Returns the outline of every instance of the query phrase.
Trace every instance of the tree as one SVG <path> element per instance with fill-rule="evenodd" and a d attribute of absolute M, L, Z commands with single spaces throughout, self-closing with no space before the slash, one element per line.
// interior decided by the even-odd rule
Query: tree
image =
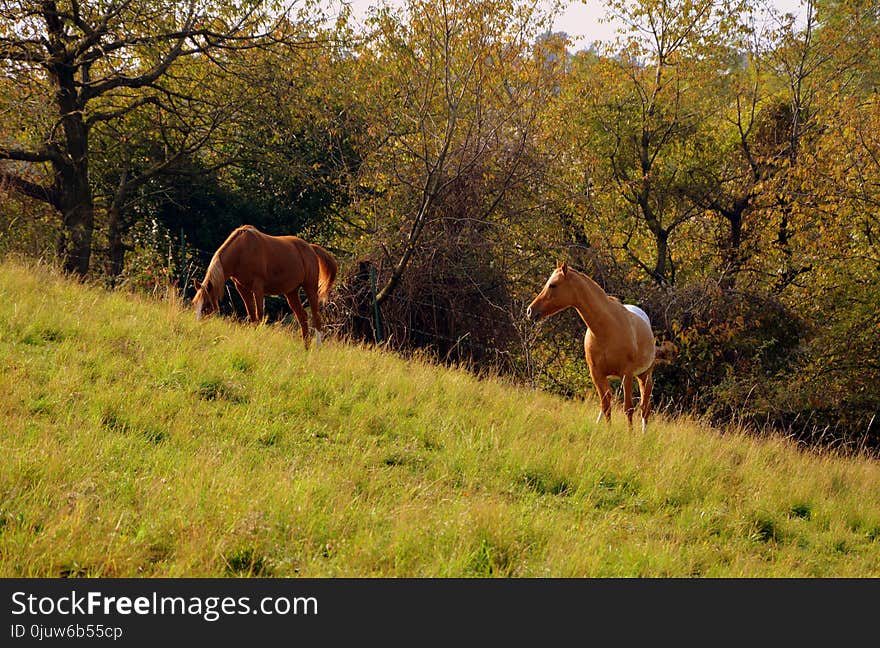
<path fill-rule="evenodd" d="M 182 59 L 202 55 L 221 65 L 230 52 L 274 41 L 288 23 L 286 16 L 275 12 L 272 5 L 257 1 L 211 5 L 199 0 L 148 2 L 144 0 L 112 0 L 108 2 L 81 2 L 77 0 L 0 0 L 0 63 L 3 73 L 17 82 L 20 95 L 44 98 L 36 126 L 28 132 L 2 132 L 0 159 L 12 162 L 0 169 L 0 178 L 10 189 L 53 206 L 61 216 L 62 232 L 57 245 L 63 269 L 83 277 L 89 270 L 95 221 L 94 190 L 90 176 L 92 133 L 149 107 L 168 115 L 180 114 L 175 102 L 194 103 L 166 83 L 169 71 Z M 118 195 L 111 199 L 111 211 L 141 181 L 121 172 Z M 181 151 L 193 145 L 191 140 Z"/>
<path fill-rule="evenodd" d="M 824 102 L 834 105 L 851 92 L 859 89 L 865 75 L 863 56 L 877 36 L 876 6 L 860 3 L 829 3 L 828 17 L 823 21 L 820 3 L 815 0 L 804 0 L 801 26 L 790 13 L 776 17 L 777 27 L 771 35 L 767 58 L 784 86 L 779 97 L 786 103 L 781 125 L 784 133 L 783 160 L 775 165 L 772 188 L 776 204 L 772 218 L 775 228 L 773 244 L 776 254 L 773 260 L 774 290 L 780 293 L 814 268 L 809 259 L 799 258 L 797 238 L 803 238 L 816 228 L 816 206 L 823 201 L 816 193 L 811 181 L 817 170 L 811 166 L 812 152 L 820 143 L 829 125 L 838 119 L 823 108 Z M 844 14 L 849 20 L 841 21 Z"/>
<path fill-rule="evenodd" d="M 717 85 L 728 51 L 724 46 L 733 24 L 730 18 L 736 11 L 713 0 L 683 1 L 661 0 L 615 0 L 611 5 L 612 12 L 628 26 L 628 30 L 598 66 L 590 66 L 600 74 L 589 82 L 585 98 L 596 117 L 604 154 L 610 163 L 609 178 L 615 189 L 615 197 L 637 225 L 624 235 L 621 247 L 657 284 L 674 283 L 675 272 L 670 243 L 674 231 L 697 213 L 690 201 L 680 199 L 680 188 L 688 162 L 690 139 L 706 113 L 706 98 Z M 646 261 L 633 243 L 645 229 L 653 244 L 653 260 Z"/>
<path fill-rule="evenodd" d="M 388 11 L 374 16 L 378 37 L 362 51 L 361 62 L 368 74 L 369 93 L 374 99 L 374 140 L 377 144 L 365 162 L 360 183 L 374 188 L 369 201 L 383 200 L 391 217 L 364 225 L 364 230 L 385 237 L 385 251 L 393 266 L 377 292 L 380 305 L 394 293 L 415 254 L 424 247 L 423 235 L 428 224 L 443 219 L 458 219 L 462 222 L 491 220 L 510 189 L 523 180 L 525 159 L 537 130 L 537 114 L 552 90 L 558 61 L 543 54 L 549 49 L 533 45 L 546 16 L 531 2 L 476 0 L 460 3 L 411 0 L 406 7 L 409 23 Z M 464 187 L 480 187 L 479 199 L 456 202 L 455 196 L 467 191 Z M 465 207 L 456 211 L 453 204 Z"/>

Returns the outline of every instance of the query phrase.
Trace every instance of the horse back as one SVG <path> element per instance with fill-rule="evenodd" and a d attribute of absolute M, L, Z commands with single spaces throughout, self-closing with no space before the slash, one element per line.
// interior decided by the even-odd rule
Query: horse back
<path fill-rule="evenodd" d="M 308 243 L 301 238 L 291 235 L 275 236 L 263 233 L 255 228 L 248 228 L 246 237 L 242 242 L 239 262 L 240 274 L 247 281 L 246 275 L 250 275 L 250 282 L 259 281 L 263 284 L 265 294 L 285 294 L 310 281 L 317 282 L 317 258 Z"/>

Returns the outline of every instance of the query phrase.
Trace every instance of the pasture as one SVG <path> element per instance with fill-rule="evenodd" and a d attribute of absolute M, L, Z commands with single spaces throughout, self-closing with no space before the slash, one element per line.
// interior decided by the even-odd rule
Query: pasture
<path fill-rule="evenodd" d="M 628 429 L 619 404 L 610 426 L 596 422 L 596 400 L 571 400 L 385 352 L 329 339 L 319 348 L 304 349 L 296 327 L 251 325 L 218 318 L 197 322 L 189 305 L 104 290 L 66 280 L 47 268 L 6 261 L 0 267 L 0 576 L 51 577 L 65 576 L 506 577 L 880 577 L 880 466 L 871 460 L 805 452 L 786 440 L 715 430 L 694 421 L 653 416 L 646 432 Z"/>

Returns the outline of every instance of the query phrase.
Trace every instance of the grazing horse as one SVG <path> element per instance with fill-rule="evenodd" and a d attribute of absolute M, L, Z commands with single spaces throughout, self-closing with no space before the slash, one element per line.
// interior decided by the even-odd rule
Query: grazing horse
<path fill-rule="evenodd" d="M 603 417 L 610 423 L 612 394 L 608 377 L 620 377 L 623 384 L 625 413 L 631 428 L 634 409 L 633 400 L 633 377 L 639 381 L 642 428 L 644 432 L 651 411 L 652 373 L 656 354 L 655 339 L 648 316 L 637 306 L 621 303 L 617 298 L 609 296 L 599 285 L 586 275 L 569 268 L 566 263 L 558 263 L 542 290 L 527 308 L 527 316 L 535 322 L 573 306 L 588 328 L 584 341 L 584 349 L 592 380 L 601 400 L 601 410 L 597 422 Z"/>
<path fill-rule="evenodd" d="M 319 310 L 325 301 L 336 277 L 337 263 L 331 254 L 319 245 L 309 243 L 295 236 L 269 236 L 250 225 L 243 225 L 232 232 L 214 254 L 202 282 L 192 280 L 197 292 L 192 301 L 197 319 L 207 316 L 219 309 L 219 303 L 222 298 L 226 279 L 231 278 L 246 307 L 250 322 L 260 322 L 264 317 L 264 295 L 284 295 L 299 322 L 305 347 L 309 347 L 309 329 L 307 315 L 299 297 L 299 287 L 303 288 L 307 296 L 312 315 L 312 324 L 316 332 L 317 345 L 321 340 L 322 323 Z"/>

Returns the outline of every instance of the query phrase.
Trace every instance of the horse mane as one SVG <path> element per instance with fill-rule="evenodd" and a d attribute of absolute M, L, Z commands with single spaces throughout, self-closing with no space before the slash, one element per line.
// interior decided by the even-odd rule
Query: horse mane
<path fill-rule="evenodd" d="M 218 250 L 214 254 L 208 267 L 202 284 L 204 285 L 210 282 L 212 287 L 212 296 L 216 297 L 218 293 L 222 292 L 222 288 L 225 284 L 226 279 L 225 272 L 221 263 Z"/>
<path fill-rule="evenodd" d="M 585 273 L 569 266 L 568 269 L 569 272 L 573 272 L 582 278 L 587 279 L 598 285 L 603 292 L 605 292 L 609 300 L 616 302 L 622 305 L 622 301 L 619 297 L 610 294 L 600 285 L 591 277 Z"/>
<path fill-rule="evenodd" d="M 242 225 L 237 228 L 230 234 L 213 255 L 207 269 L 203 283 L 211 282 L 213 289 L 213 293 L 215 297 L 221 294 L 226 280 L 226 275 L 220 257 L 221 253 L 226 250 L 239 235 L 245 231 L 259 232 L 253 225 Z"/>

